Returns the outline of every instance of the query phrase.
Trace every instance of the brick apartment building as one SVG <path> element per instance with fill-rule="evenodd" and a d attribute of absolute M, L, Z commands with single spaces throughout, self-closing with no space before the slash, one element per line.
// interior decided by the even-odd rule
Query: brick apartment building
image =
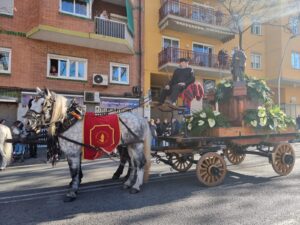
<path fill-rule="evenodd" d="M 47 88 L 70 98 L 76 97 L 79 102 L 85 104 L 88 112 L 99 109 L 99 92 L 101 101 L 101 108 L 110 109 L 137 106 L 139 99 L 142 81 L 142 68 L 141 49 L 142 45 L 141 24 L 142 13 L 141 6 L 142 0 L 1 0 L 0 5 L 0 119 L 5 118 L 9 125 L 14 121 L 21 118 L 27 108 L 27 103 L 34 93 L 36 87 Z M 104 9 L 108 12 L 109 18 L 99 18 Z"/>

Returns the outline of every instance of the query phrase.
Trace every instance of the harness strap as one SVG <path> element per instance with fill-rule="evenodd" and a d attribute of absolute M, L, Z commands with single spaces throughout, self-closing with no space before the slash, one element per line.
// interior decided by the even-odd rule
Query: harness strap
<path fill-rule="evenodd" d="M 124 125 L 131 134 L 138 140 L 139 140 L 137 143 L 139 142 L 143 142 L 142 139 L 141 141 L 138 135 L 133 132 L 127 125 L 124 121 L 121 121 L 123 120 L 119 117 L 120 122 Z"/>
<path fill-rule="evenodd" d="M 81 145 L 79 146 L 90 148 L 93 150 L 97 151 L 101 151 L 102 152 L 108 156 L 110 155 L 100 147 L 96 147 L 86 144 L 82 143 L 66 137 L 60 134 L 56 135 L 61 138 L 74 144 Z"/>
<path fill-rule="evenodd" d="M 66 137 L 60 134 L 56 135 L 61 138 L 74 144 L 76 144 L 84 147 L 91 148 L 93 150 L 97 151 L 101 151 L 108 156 L 110 156 L 107 152 L 102 149 L 104 148 L 99 147 L 95 147 L 88 144 L 85 144 L 74 140 Z M 132 144 L 140 143 L 142 141 L 132 141 L 134 142 L 125 143 L 129 145 Z"/>

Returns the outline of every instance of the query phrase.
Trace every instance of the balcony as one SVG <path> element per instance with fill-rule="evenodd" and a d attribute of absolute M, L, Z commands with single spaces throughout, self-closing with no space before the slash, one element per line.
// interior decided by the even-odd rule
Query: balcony
<path fill-rule="evenodd" d="M 127 26 L 127 24 L 122 22 L 95 17 L 93 21 L 86 21 L 86 28 L 91 27 L 90 32 L 86 31 L 76 31 L 54 26 L 48 25 L 44 25 L 40 24 L 36 27 L 31 30 L 26 34 L 28 38 L 59 43 L 85 47 L 90 48 L 103 50 L 122 53 L 132 54 L 134 53 L 133 46 L 133 38 L 129 32 Z M 75 20 L 72 22 L 76 22 Z"/>
<path fill-rule="evenodd" d="M 201 35 L 216 39 L 222 41 L 223 43 L 228 41 L 234 38 L 235 34 L 231 21 L 229 16 L 224 15 L 221 11 L 212 9 L 213 8 L 183 3 L 173 0 L 166 0 L 162 6 L 159 11 L 159 27 L 161 30 L 168 29 L 191 34 L 196 35 Z"/>
<path fill-rule="evenodd" d="M 196 75 L 205 75 L 214 78 L 221 78 L 225 76 L 231 76 L 230 68 L 231 62 L 231 58 L 227 57 L 218 59 L 218 56 L 214 54 L 204 53 L 189 50 L 185 50 L 176 48 L 172 48 L 168 47 L 170 48 L 166 48 L 159 53 L 159 70 L 166 72 L 172 72 L 178 67 L 178 63 L 180 58 L 189 58 L 189 65 L 193 68 Z"/>

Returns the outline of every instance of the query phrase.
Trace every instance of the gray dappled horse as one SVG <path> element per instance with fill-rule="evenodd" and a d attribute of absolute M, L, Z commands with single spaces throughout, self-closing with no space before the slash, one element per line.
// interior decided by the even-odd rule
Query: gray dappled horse
<path fill-rule="evenodd" d="M 12 156 L 13 147 L 12 149 L 12 143 L 6 142 L 6 140 L 11 139 L 12 139 L 12 136 L 10 128 L 5 125 L 1 124 L 0 125 L 0 170 L 4 170 L 9 163 L 11 162 Z"/>
<path fill-rule="evenodd" d="M 142 183 L 148 179 L 148 177 L 150 166 L 151 135 L 147 121 L 143 118 L 135 114 L 128 112 L 119 115 L 119 118 L 124 122 L 120 124 L 122 145 L 127 145 L 128 152 L 131 164 L 131 170 L 129 178 L 125 182 L 123 186 L 124 189 L 130 189 L 130 193 L 139 193 Z M 56 130 L 58 124 L 63 122 L 67 115 L 68 107 L 66 98 L 61 95 L 45 90 L 44 92 L 37 88 L 37 93 L 39 98 L 32 102 L 32 106 L 27 112 L 25 116 L 25 123 L 26 127 L 38 133 L 42 126 L 48 126 L 48 135 L 57 135 Z M 61 134 L 63 137 L 83 143 L 83 120 L 78 120 L 72 127 L 59 134 L 59 144 L 67 159 L 72 180 L 71 179 L 70 187 L 65 197 L 65 201 L 71 201 L 76 199 L 79 186 L 82 177 L 81 162 L 81 146 L 77 144 L 60 137 Z M 122 124 L 125 123 L 127 127 Z"/>

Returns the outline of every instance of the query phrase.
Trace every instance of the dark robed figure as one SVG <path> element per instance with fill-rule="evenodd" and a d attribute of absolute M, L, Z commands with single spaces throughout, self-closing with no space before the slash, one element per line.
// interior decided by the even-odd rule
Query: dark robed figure
<path fill-rule="evenodd" d="M 188 60 L 184 58 L 180 58 L 180 67 L 175 70 L 173 74 L 172 78 L 168 84 L 164 88 L 161 94 L 160 99 L 160 104 L 163 104 L 167 96 L 169 96 L 168 104 L 169 103 L 175 103 L 180 93 L 190 84 L 195 82 L 195 79 L 194 74 L 192 68 L 188 67 Z"/>

